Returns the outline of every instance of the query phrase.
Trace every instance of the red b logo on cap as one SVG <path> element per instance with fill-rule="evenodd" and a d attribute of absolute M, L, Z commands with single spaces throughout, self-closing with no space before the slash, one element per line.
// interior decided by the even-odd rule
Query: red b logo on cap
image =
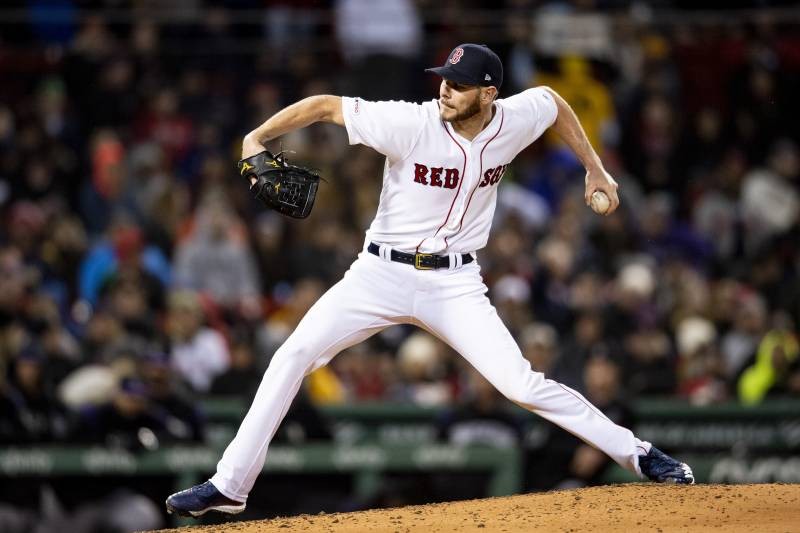
<path fill-rule="evenodd" d="M 464 51 L 461 47 L 455 49 L 450 60 L 450 64 L 454 64 L 458 63 L 463 55 Z"/>

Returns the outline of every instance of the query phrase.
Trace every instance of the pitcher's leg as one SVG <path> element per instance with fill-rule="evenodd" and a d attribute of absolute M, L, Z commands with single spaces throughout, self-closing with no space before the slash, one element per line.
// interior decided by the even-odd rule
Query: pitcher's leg
<path fill-rule="evenodd" d="M 376 323 L 371 327 L 349 332 L 336 338 L 324 337 L 316 333 L 313 326 L 307 329 L 298 328 L 275 354 L 263 378 L 249 410 L 242 422 L 235 437 L 228 446 L 217 466 L 217 470 L 211 481 L 223 494 L 238 501 L 245 501 L 263 467 L 269 443 L 273 437 L 297 393 L 304 377 L 313 370 L 327 364 L 333 356 L 346 348 L 364 340 L 389 325 Z"/>
<path fill-rule="evenodd" d="M 392 323 L 386 316 L 394 316 L 395 310 L 389 307 L 393 299 L 390 289 L 381 294 L 380 284 L 384 283 L 380 271 L 373 276 L 363 264 L 352 269 L 345 278 L 323 295 L 308 312 L 293 333 L 274 355 L 259 387 L 251 406 L 236 435 L 225 451 L 211 480 L 222 494 L 237 501 L 245 501 L 263 467 L 269 444 L 297 393 L 305 375 L 329 362 L 331 358 L 344 349 L 364 340 Z"/>
<path fill-rule="evenodd" d="M 433 294 L 430 301 L 418 306 L 416 317 L 425 327 L 455 349 L 504 395 L 514 402 L 558 425 L 604 452 L 625 468 L 638 473 L 638 455 L 649 451 L 650 444 L 637 439 L 630 430 L 615 424 L 579 393 L 554 381 L 545 378 L 543 374 L 532 370 L 530 364 L 523 356 L 515 341 L 484 294 L 485 288 L 479 278 L 471 280 L 470 290 L 466 290 L 462 284 L 457 298 L 449 298 L 446 285 L 442 293 Z"/>

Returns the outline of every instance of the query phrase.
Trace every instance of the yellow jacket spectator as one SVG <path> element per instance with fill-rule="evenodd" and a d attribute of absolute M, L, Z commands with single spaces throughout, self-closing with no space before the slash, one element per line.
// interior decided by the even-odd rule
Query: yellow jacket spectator
<path fill-rule="evenodd" d="M 549 86 L 564 98 L 570 105 L 578 117 L 592 145 L 600 150 L 608 141 L 609 134 L 616 129 L 616 116 L 613 101 L 608 88 L 601 82 L 592 77 L 590 65 L 586 59 L 575 56 L 566 56 L 560 59 L 559 67 L 560 71 L 559 75 L 541 74 L 537 77 L 536 84 Z"/>
<path fill-rule="evenodd" d="M 793 332 L 784 330 L 772 330 L 765 335 L 760 344 L 756 356 L 756 362 L 743 373 L 738 383 L 738 392 L 740 400 L 743 404 L 752 405 L 760 403 L 772 387 L 781 382 L 790 366 L 797 358 L 800 353 L 800 347 L 797 337 Z"/>

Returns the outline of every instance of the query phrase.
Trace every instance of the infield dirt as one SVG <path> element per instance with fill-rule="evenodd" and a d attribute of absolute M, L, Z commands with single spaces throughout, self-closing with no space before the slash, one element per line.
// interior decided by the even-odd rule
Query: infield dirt
<path fill-rule="evenodd" d="M 349 513 L 309 515 L 250 522 L 233 522 L 221 525 L 187 527 L 161 531 L 175 533 L 254 533 L 319 532 L 336 533 L 377 532 L 403 533 L 410 532 L 586 532 L 706 532 L 789 533 L 800 532 L 800 484 L 663 486 L 650 484 L 627 484 L 562 491 Z"/>

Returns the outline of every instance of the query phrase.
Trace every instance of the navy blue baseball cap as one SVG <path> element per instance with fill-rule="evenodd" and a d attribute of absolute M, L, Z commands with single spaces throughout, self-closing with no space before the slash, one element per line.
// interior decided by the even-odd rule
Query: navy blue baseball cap
<path fill-rule="evenodd" d="M 425 71 L 437 74 L 448 80 L 467 85 L 494 86 L 500 88 L 503 81 L 503 69 L 501 60 L 487 45 L 466 43 L 458 46 L 451 52 L 443 67 L 427 68 Z"/>

